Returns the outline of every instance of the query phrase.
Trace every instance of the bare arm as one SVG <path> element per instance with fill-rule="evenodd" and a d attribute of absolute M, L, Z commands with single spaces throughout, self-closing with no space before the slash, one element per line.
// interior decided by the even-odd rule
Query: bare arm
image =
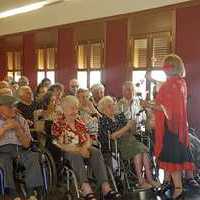
<path fill-rule="evenodd" d="M 66 152 L 73 153 L 71 154 L 81 155 L 83 157 L 88 158 L 90 157 L 90 153 L 88 149 L 83 146 L 76 145 L 72 144 L 62 144 L 55 142 L 53 143 L 62 150 Z"/>
<path fill-rule="evenodd" d="M 135 122 L 133 120 L 129 120 L 127 124 L 122 128 L 118 130 L 113 133 L 112 132 L 111 139 L 115 140 L 113 139 L 118 139 L 119 138 L 123 135 L 127 133 L 129 130 L 133 130 L 135 126 Z"/>
<path fill-rule="evenodd" d="M 16 135 L 20 142 L 24 148 L 28 148 L 30 146 L 31 142 L 31 138 L 27 136 L 24 132 L 24 129 L 20 127 L 16 130 Z"/>
<path fill-rule="evenodd" d="M 92 141 L 89 135 L 87 135 L 87 141 L 80 146 L 87 149 L 90 149 L 92 145 Z"/>
<path fill-rule="evenodd" d="M 159 111 L 163 111 L 163 109 L 161 105 L 154 103 L 156 102 L 152 103 L 148 102 L 149 101 L 142 100 L 141 99 L 140 104 L 142 107 L 151 109 Z"/>
<path fill-rule="evenodd" d="M 62 144 L 58 143 L 57 146 L 63 150 L 63 151 L 71 153 L 78 154 L 79 156 L 80 152 L 80 146 L 71 144 Z"/>

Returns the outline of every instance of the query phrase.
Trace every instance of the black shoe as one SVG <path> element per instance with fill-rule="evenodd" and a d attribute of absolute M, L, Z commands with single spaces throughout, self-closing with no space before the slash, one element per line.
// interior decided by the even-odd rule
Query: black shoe
<path fill-rule="evenodd" d="M 183 188 L 177 187 L 174 189 L 182 192 L 176 197 L 171 199 L 176 200 L 183 200 L 184 198 L 184 193 L 182 189 Z"/>
<path fill-rule="evenodd" d="M 121 193 L 119 193 L 115 191 L 112 190 L 110 191 L 104 196 L 104 200 L 121 200 L 122 198 L 120 194 Z"/>
<path fill-rule="evenodd" d="M 193 178 L 189 178 L 191 179 L 187 179 L 185 180 L 187 185 L 193 188 L 200 188 L 200 186 L 198 182 Z"/>
<path fill-rule="evenodd" d="M 82 198 L 85 200 L 97 200 L 97 199 L 94 193 L 90 193 L 88 194 Z"/>
<path fill-rule="evenodd" d="M 177 197 L 171 199 L 176 200 L 183 200 L 184 198 L 184 192 L 182 192 L 182 193 L 177 196 Z"/>

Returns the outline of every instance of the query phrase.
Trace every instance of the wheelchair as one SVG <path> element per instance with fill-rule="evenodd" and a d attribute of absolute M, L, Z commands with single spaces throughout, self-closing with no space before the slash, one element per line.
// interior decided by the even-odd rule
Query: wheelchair
<path fill-rule="evenodd" d="M 4 172 L 2 168 L 0 168 L 0 190 L 1 198 L 0 199 L 4 199 L 5 196 L 5 192 L 4 187 L 5 189 L 4 184 Z"/>
<path fill-rule="evenodd" d="M 64 187 L 65 191 L 64 198 L 68 200 L 76 199 L 81 199 L 81 192 L 79 184 L 75 173 L 71 167 L 69 162 L 64 156 L 64 152 L 58 148 L 54 139 L 51 133 L 51 129 L 52 121 L 46 121 L 45 128 L 46 126 L 47 137 L 47 141 L 46 146 L 52 154 L 56 164 L 58 181 L 57 183 L 57 187 Z M 112 169 L 107 165 L 106 165 L 109 182 L 114 191 L 118 192 L 118 188 L 114 177 Z M 91 183 L 92 186 L 95 185 L 96 181 L 90 169 L 87 164 L 87 158 L 85 161 L 85 169 L 88 175 L 88 179 Z M 102 196 L 100 192 L 100 199 L 103 199 L 103 194 Z M 99 145 L 95 145 L 96 148 L 99 148 Z"/>
<path fill-rule="evenodd" d="M 130 195 L 128 196 L 135 197 L 141 199 L 148 199 L 154 197 L 157 192 L 157 189 L 147 189 L 149 190 L 140 189 L 137 187 L 137 183 L 138 179 L 136 173 L 132 164 L 131 160 L 126 160 L 122 159 L 118 145 L 118 140 L 112 141 L 109 138 L 109 149 L 111 153 L 112 165 L 111 167 L 113 171 L 114 177 L 115 181 L 116 179 L 116 184 L 119 190 L 119 192 L 125 196 Z M 141 142 L 143 142 L 146 144 L 147 141 L 150 145 L 150 139 L 145 135 L 140 135 L 136 138 Z M 156 164 L 152 158 L 153 174 L 154 178 L 158 179 L 158 172 Z M 147 146 L 148 148 L 151 146 Z"/>
<path fill-rule="evenodd" d="M 42 172 L 43 180 L 43 185 L 41 189 L 40 194 L 38 193 L 35 195 L 39 196 L 38 200 L 47 200 L 48 198 L 49 193 L 53 190 L 56 184 L 57 180 L 56 170 L 54 161 L 51 155 L 48 150 L 39 145 L 37 142 L 33 142 L 31 146 L 27 151 L 29 151 L 38 152 L 40 156 L 40 163 Z M 26 199 L 27 197 L 27 193 L 25 183 L 25 168 L 23 164 L 19 159 L 19 157 L 15 157 L 17 158 L 13 161 L 14 169 L 13 173 L 16 184 L 17 189 L 20 195 Z M 5 194 L 4 177 L 4 173 L 3 169 L 0 169 L 0 183 L 1 199 L 5 199 Z"/>

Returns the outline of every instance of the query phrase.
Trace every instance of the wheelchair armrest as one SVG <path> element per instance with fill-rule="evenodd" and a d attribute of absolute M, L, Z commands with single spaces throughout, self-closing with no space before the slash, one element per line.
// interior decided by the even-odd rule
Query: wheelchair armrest
<path fill-rule="evenodd" d="M 32 140 L 31 145 L 34 145 L 39 146 L 40 144 L 41 143 L 37 140 Z"/>
<path fill-rule="evenodd" d="M 30 147 L 26 150 L 30 151 L 34 151 L 35 152 L 40 151 L 39 148 L 41 145 L 39 141 L 37 140 L 32 140 L 31 143 Z"/>

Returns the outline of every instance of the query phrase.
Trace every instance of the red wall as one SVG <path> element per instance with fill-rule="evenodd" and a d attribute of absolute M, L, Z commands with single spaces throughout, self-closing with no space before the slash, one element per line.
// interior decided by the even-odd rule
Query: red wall
<path fill-rule="evenodd" d="M 69 80 L 76 77 L 76 64 L 75 59 L 76 59 L 75 55 L 74 38 L 73 40 L 74 35 L 74 31 L 72 28 L 68 28 L 66 29 L 60 29 L 58 33 L 58 50 L 57 59 L 58 65 L 56 71 L 56 81 L 58 81 L 65 85 L 66 87 L 67 88 L 68 88 L 69 82 Z"/>
<path fill-rule="evenodd" d="M 184 61 L 186 69 L 187 74 L 186 79 L 188 86 L 188 107 L 189 113 L 188 111 L 189 121 L 191 126 L 200 128 L 200 6 L 194 6 L 196 7 L 181 8 L 177 9 L 176 16 L 176 53 L 182 57 Z"/>
<path fill-rule="evenodd" d="M 2 39 L 0 41 L 0 80 L 3 80 L 7 74 L 5 73 L 7 73 L 6 70 L 7 72 L 6 67 L 6 61 L 5 46 L 5 41 L 6 40 Z"/>
<path fill-rule="evenodd" d="M 35 37 L 34 33 L 23 34 L 23 54 L 22 61 L 23 71 L 23 75 L 27 76 L 30 82 L 30 85 L 34 87 L 35 88 L 37 84 L 37 77 L 36 62 L 35 45 Z"/>
<path fill-rule="evenodd" d="M 108 93 L 113 96 L 120 96 L 122 92 L 122 85 L 125 80 L 126 80 L 127 68 L 128 68 L 127 61 L 127 55 L 128 33 L 128 19 L 122 19 L 118 20 L 108 21 L 106 25 L 106 31 L 105 42 L 106 40 L 105 49 L 105 67 L 103 73 L 103 81 L 106 87 Z"/>

